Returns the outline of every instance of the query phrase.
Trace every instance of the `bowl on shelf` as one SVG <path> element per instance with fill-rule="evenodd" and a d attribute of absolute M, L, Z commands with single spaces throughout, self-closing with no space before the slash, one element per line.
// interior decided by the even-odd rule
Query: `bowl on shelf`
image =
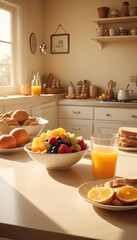
<path fill-rule="evenodd" d="M 28 143 L 28 144 L 24 146 L 24 149 L 33 160 L 41 164 L 48 170 L 62 170 L 70 167 L 78 162 L 83 157 L 84 157 L 87 152 L 89 148 L 88 145 L 86 149 L 78 152 L 70 153 L 63 153 L 57 154 L 49 153 L 51 154 L 45 153 L 43 153 L 33 152 L 28 149 L 31 147 L 32 143 Z"/>
<path fill-rule="evenodd" d="M 122 27 L 117 28 L 119 29 L 119 31 L 120 35 L 128 35 L 129 33 L 129 29 L 127 29 L 122 26 Z"/>

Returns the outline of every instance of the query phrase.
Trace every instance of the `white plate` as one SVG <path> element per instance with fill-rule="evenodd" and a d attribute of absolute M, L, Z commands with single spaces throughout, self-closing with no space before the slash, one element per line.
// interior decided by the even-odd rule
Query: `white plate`
<path fill-rule="evenodd" d="M 135 147 L 119 147 L 119 150 L 128 151 L 137 152 L 137 148 Z"/>
<path fill-rule="evenodd" d="M 19 152 L 24 150 L 24 147 L 15 147 L 17 148 L 4 149 L 0 149 L 0 153 L 10 153 Z"/>
<path fill-rule="evenodd" d="M 90 189 L 94 186 L 102 184 L 102 185 L 107 181 L 105 180 L 96 180 L 98 181 L 93 181 L 82 184 L 78 189 L 78 193 L 80 197 L 81 197 L 86 201 L 90 203 L 94 206 L 102 209 L 114 211 L 125 211 L 135 209 L 137 208 L 137 204 L 125 206 L 118 206 L 108 205 L 96 203 L 92 201 L 91 201 L 87 198 L 87 194 Z"/>

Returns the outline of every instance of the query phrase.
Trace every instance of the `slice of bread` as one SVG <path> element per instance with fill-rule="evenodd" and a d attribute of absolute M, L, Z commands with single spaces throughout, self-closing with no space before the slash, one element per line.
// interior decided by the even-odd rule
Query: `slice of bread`
<path fill-rule="evenodd" d="M 121 127 L 118 129 L 118 133 L 120 137 L 132 139 L 137 139 L 137 128 L 133 127 Z"/>
<path fill-rule="evenodd" d="M 130 177 L 126 178 L 122 177 L 124 178 L 116 178 L 113 180 L 107 181 L 104 185 L 104 186 L 109 187 L 116 188 L 114 187 L 119 187 L 127 185 L 131 185 L 136 187 L 137 181 L 137 177 Z"/>
<path fill-rule="evenodd" d="M 120 137 L 119 138 L 119 146 L 126 147 L 137 147 L 137 139 L 128 138 Z"/>

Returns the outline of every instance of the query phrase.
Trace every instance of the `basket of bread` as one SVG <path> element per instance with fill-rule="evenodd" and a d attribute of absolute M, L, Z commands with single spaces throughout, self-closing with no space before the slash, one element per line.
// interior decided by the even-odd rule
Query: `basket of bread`
<path fill-rule="evenodd" d="M 48 122 L 49 121 L 42 118 L 34 117 L 30 116 L 28 112 L 27 111 L 22 109 L 18 109 L 18 110 L 6 112 L 6 113 L 0 115 L 0 135 L 4 134 L 8 134 L 12 131 L 11 130 L 18 128 L 22 128 L 25 129 L 30 137 L 32 136 L 36 136 L 37 135 L 43 130 L 45 126 Z"/>

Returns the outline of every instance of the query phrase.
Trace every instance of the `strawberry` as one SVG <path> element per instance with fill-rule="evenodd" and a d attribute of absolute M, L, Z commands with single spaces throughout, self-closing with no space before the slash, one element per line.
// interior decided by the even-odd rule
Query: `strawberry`
<path fill-rule="evenodd" d="M 69 152 L 72 153 L 70 152 L 74 152 L 74 146 L 72 144 L 69 148 Z"/>
<path fill-rule="evenodd" d="M 48 143 L 51 145 L 55 144 L 57 141 L 56 137 L 51 137 L 48 139 Z"/>
<path fill-rule="evenodd" d="M 57 153 L 69 153 L 70 151 L 69 152 L 69 147 L 65 144 L 60 144 L 60 146 L 58 148 Z"/>
<path fill-rule="evenodd" d="M 85 150 L 87 148 L 87 144 L 85 143 L 83 139 L 79 141 L 78 140 L 78 144 L 81 146 L 81 150 Z"/>
<path fill-rule="evenodd" d="M 61 134 L 60 136 L 63 141 L 69 142 L 70 141 L 69 137 L 64 134 Z"/>

